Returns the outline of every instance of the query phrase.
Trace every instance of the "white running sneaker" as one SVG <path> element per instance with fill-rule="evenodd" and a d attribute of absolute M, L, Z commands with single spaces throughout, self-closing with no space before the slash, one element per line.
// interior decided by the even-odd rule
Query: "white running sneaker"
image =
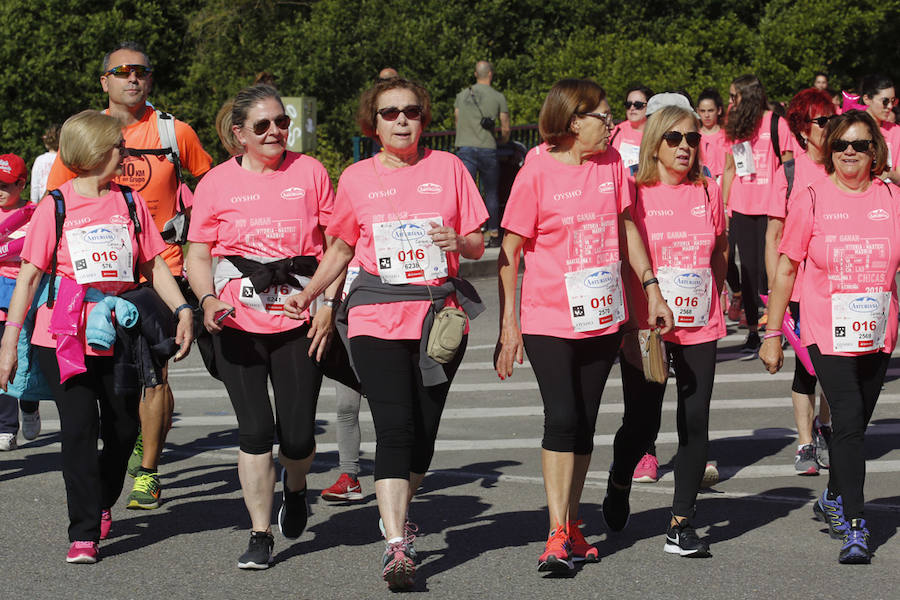
<path fill-rule="evenodd" d="M 17 442 L 16 435 L 11 433 L 0 433 L 0 451 L 9 451 L 17 449 Z"/>
<path fill-rule="evenodd" d="M 23 436 L 26 440 L 33 440 L 37 438 L 41 431 L 41 421 L 39 409 L 31 413 L 22 412 L 21 417 L 21 428 Z"/>

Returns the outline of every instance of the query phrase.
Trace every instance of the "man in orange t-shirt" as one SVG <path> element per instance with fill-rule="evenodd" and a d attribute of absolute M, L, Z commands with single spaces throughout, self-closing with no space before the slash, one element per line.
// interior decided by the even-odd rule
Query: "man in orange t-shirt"
<path fill-rule="evenodd" d="M 134 42 L 122 42 L 104 57 L 100 82 L 109 99 L 108 113 L 122 121 L 124 139 L 130 152 L 123 166 L 123 172 L 116 182 L 138 191 L 146 201 L 156 226 L 160 229 L 178 212 L 177 193 L 179 184 L 174 165 L 166 155 L 140 152 L 144 150 L 160 149 L 161 145 L 155 110 L 146 101 L 152 86 L 152 70 L 149 58 L 140 45 Z M 174 408 L 174 400 L 166 379 L 161 385 L 147 388 L 140 406 L 141 434 L 129 464 L 129 474 L 135 477 L 134 488 L 129 497 L 128 508 L 152 509 L 158 507 L 161 489 L 157 467 Z M 201 176 L 211 168 L 212 159 L 202 146 L 197 135 L 189 125 L 175 119 L 174 127 L 182 166 L 195 176 Z M 63 165 L 58 153 L 47 182 L 48 191 L 77 176 Z M 168 245 L 162 256 L 176 277 L 182 276 L 183 262 L 181 246 Z M 164 379 L 168 376 L 165 368 Z"/>

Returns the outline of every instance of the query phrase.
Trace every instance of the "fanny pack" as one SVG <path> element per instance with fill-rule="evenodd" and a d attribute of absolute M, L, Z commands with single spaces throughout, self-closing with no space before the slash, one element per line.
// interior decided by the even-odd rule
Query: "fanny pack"
<path fill-rule="evenodd" d="M 462 342 L 467 321 L 467 314 L 459 308 L 445 307 L 436 313 L 433 324 L 430 331 L 426 349 L 427 355 L 439 363 L 445 364 L 450 362 L 454 357 Z"/>

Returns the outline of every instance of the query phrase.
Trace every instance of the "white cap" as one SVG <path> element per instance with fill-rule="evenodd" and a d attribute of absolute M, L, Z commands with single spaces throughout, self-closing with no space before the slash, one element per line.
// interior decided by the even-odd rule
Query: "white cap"
<path fill-rule="evenodd" d="M 689 110 L 698 120 L 700 117 L 693 109 L 688 99 L 682 94 L 674 92 L 664 92 L 653 95 L 648 102 L 646 112 L 648 118 L 654 113 L 668 106 L 677 106 Z"/>

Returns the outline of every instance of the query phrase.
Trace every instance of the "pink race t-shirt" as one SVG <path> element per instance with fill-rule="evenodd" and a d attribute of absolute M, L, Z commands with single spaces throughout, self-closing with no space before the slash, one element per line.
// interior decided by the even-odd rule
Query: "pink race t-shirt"
<path fill-rule="evenodd" d="M 399 227 L 402 221 L 437 218 L 463 236 L 478 230 L 489 217 L 478 190 L 462 162 L 454 154 L 426 149 L 423 157 L 415 165 L 394 169 L 386 168 L 377 156 L 353 164 L 346 168 L 340 177 L 336 199 L 334 216 L 326 232 L 355 247 L 355 257 L 362 269 L 374 275 L 380 275 L 375 243 L 375 228 L 384 223 L 396 223 Z M 427 300 L 364 305 L 350 309 L 348 320 L 348 337 L 369 336 L 385 339 L 421 339 L 422 323 L 430 305 Z M 457 276 L 459 264 L 459 253 L 445 253 L 448 276 Z M 446 281 L 445 276 L 427 281 L 409 281 L 416 285 L 440 285 Z M 459 307 L 452 293 L 447 302 L 448 306 Z"/>
<path fill-rule="evenodd" d="M 320 261 L 324 253 L 324 230 L 330 221 L 334 197 L 333 190 L 327 171 L 319 161 L 307 155 L 287 152 L 284 160 L 277 170 L 264 174 L 247 171 L 233 157 L 209 171 L 196 188 L 188 237 L 191 242 L 202 242 L 210 245 L 212 255 L 216 257 L 234 255 L 250 258 L 258 257 L 282 259 L 297 256 L 313 256 Z M 277 333 L 297 328 L 310 318 L 307 310 L 300 321 L 289 318 L 277 307 L 265 312 L 242 303 L 241 279 L 231 279 L 219 293 L 219 298 L 236 308 L 234 316 L 225 318 L 224 326 L 256 333 Z"/>
<path fill-rule="evenodd" d="M 167 248 L 154 224 L 153 219 L 141 195 L 133 191 L 133 196 L 142 232 L 136 236 L 124 196 L 117 184 L 111 182 L 109 192 L 98 198 L 85 197 L 75 192 L 72 179 L 58 187 L 65 200 L 66 216 L 57 254 L 57 275 L 71 279 L 76 279 L 66 234 L 69 230 L 108 225 L 125 225 L 131 240 L 132 252 L 139 264 L 150 262 Z M 49 272 L 52 255 L 56 245 L 55 202 L 49 194 L 37 206 L 30 222 L 21 257 L 44 272 Z M 32 340 L 33 345 L 56 348 L 55 337 L 48 332 L 52 310 L 43 305 L 37 310 Z M 137 285 L 132 281 L 99 281 L 88 285 L 107 294 L 115 295 L 133 288 Z M 82 327 L 79 333 L 86 355 L 101 356 L 111 355 L 113 351 L 96 351 L 87 344 L 84 338 L 84 328 L 87 316 L 94 304 L 85 302 L 82 315 Z M 99 251 L 110 251 L 108 244 Z"/>
<path fill-rule="evenodd" d="M 896 345 L 898 321 L 897 291 L 894 277 L 900 265 L 900 206 L 886 184 L 876 178 L 865 192 L 855 195 L 841 190 L 827 177 L 808 187 L 791 202 L 779 251 L 794 261 L 806 263 L 801 285 L 800 301 L 802 313 L 801 341 L 806 346 L 816 344 L 822 354 L 852 356 L 860 353 L 834 351 L 833 340 L 848 335 L 846 327 L 833 327 L 832 295 L 839 293 L 859 293 L 864 300 L 866 293 L 890 292 L 890 304 L 883 352 L 891 353 Z"/>
<path fill-rule="evenodd" d="M 615 264 L 620 260 L 619 241 L 624 232 L 619 230 L 619 216 L 631 203 L 631 196 L 623 178 L 623 169 L 620 156 L 613 147 L 580 165 L 563 164 L 546 151 L 537 154 L 521 168 L 512 187 L 502 223 L 504 229 L 525 238 L 524 257 L 526 267 L 522 287 L 520 312 L 522 333 L 579 339 L 618 332 L 621 322 L 613 322 L 610 326 L 592 331 L 576 331 L 570 315 L 565 273 Z"/>
<path fill-rule="evenodd" d="M 707 178 L 706 186 L 687 183 L 675 186 L 659 183 L 651 187 L 639 186 L 630 212 L 649 254 L 654 271 L 658 276 L 660 267 L 669 267 L 691 271 L 707 270 L 710 278 L 709 293 L 709 312 L 706 326 L 682 326 L 691 319 L 687 316 L 679 317 L 680 299 L 689 298 L 689 288 L 685 287 L 685 297 L 665 298 L 675 314 L 675 328 L 664 336 L 664 340 L 683 345 L 704 343 L 721 338 L 727 333 L 711 263 L 712 254 L 717 238 L 725 232 L 724 208 L 719 185 Z M 630 290 L 637 323 L 642 328 L 646 328 L 649 316 L 645 293 L 636 275 L 629 269 Z M 678 280 L 683 279 L 687 282 L 698 277 L 687 278 L 682 274 Z"/>
<path fill-rule="evenodd" d="M 701 160 L 704 165 L 708 167 L 713 178 L 717 180 L 724 173 L 725 157 L 725 134 L 722 128 L 712 134 L 703 134 L 701 140 Z"/>
<path fill-rule="evenodd" d="M 618 124 L 614 129 L 612 134 L 613 138 L 612 145 L 619 153 L 621 157 L 623 166 L 626 170 L 630 167 L 639 163 L 639 150 L 643 135 L 643 129 L 639 130 L 634 128 L 631 124 L 631 121 L 626 120 Z"/>
<path fill-rule="evenodd" d="M 900 126 L 894 123 L 887 121 L 883 121 L 880 126 L 881 132 L 885 138 L 888 148 L 888 165 L 892 170 L 900 158 Z"/>
<path fill-rule="evenodd" d="M 728 213 L 737 212 L 747 215 L 763 215 L 767 214 L 774 195 L 780 194 L 775 175 L 779 162 L 775 154 L 771 138 L 771 121 L 773 112 L 766 111 L 754 135 L 748 140 L 740 140 L 750 142 L 755 173 L 750 175 L 740 176 L 736 173 L 731 184 L 727 205 Z M 794 139 L 784 118 L 778 119 L 778 133 L 780 148 L 782 153 L 794 150 Z M 733 155 L 735 142 L 726 138 L 725 143 L 725 154 Z"/>

